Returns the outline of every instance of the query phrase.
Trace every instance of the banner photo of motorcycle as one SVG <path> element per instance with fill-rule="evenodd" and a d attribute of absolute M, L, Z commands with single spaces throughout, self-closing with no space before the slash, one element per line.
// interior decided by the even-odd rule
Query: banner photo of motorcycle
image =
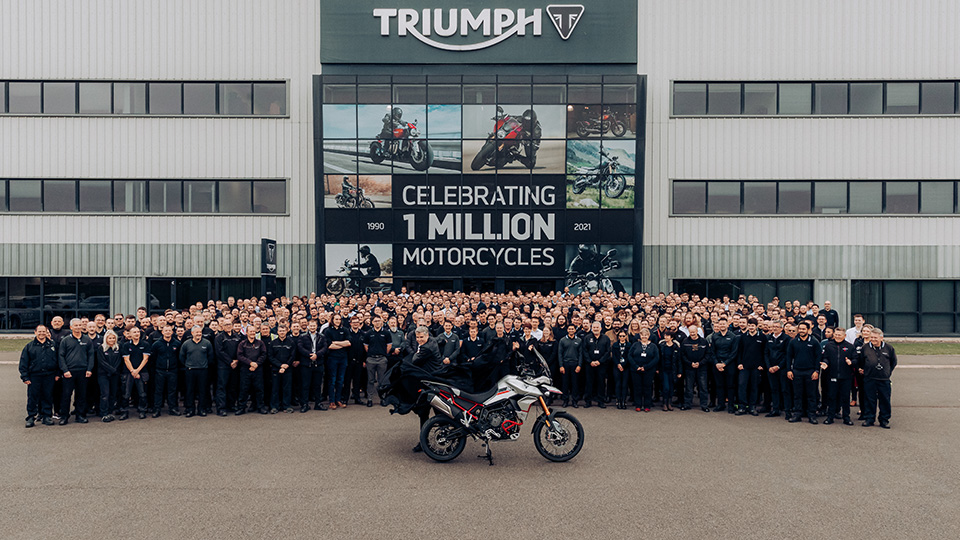
<path fill-rule="evenodd" d="M 327 244 L 325 248 L 326 258 L 326 291 L 332 294 L 350 296 L 354 294 L 371 294 L 389 291 L 392 287 L 393 265 L 392 244 Z"/>
<path fill-rule="evenodd" d="M 338 208 L 345 209 L 355 209 L 390 208 L 392 203 L 392 175 L 357 175 L 327 174 L 325 180 L 324 207 L 330 209 Z"/>
<path fill-rule="evenodd" d="M 601 291 L 609 293 L 625 292 L 632 295 L 633 246 L 629 244 L 617 245 L 602 245 L 587 243 L 576 245 L 568 245 L 566 249 L 566 271 L 565 286 L 570 288 L 571 293 L 578 294 L 584 291 L 594 293 Z"/>
<path fill-rule="evenodd" d="M 567 131 L 566 136 L 571 139 L 596 139 L 603 138 L 608 139 L 621 138 L 636 139 L 636 105 L 607 105 L 594 104 L 590 105 L 567 105 Z"/>
<path fill-rule="evenodd" d="M 565 166 L 565 144 L 563 140 L 566 122 L 566 108 L 561 105 L 463 105 L 463 173 L 528 172 L 536 174 L 550 174 L 563 173 Z"/>
<path fill-rule="evenodd" d="M 600 141 L 578 140 L 568 140 L 566 149 L 567 183 L 567 208 L 633 208 L 635 199 L 636 145 L 635 140 L 606 140 Z"/>

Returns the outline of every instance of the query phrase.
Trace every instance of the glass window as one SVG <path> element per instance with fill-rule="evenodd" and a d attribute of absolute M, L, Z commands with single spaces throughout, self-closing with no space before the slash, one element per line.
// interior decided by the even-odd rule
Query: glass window
<path fill-rule="evenodd" d="M 323 102 L 326 104 L 336 104 L 341 103 L 352 104 L 357 102 L 356 94 L 357 94 L 355 85 L 324 84 L 323 87 Z"/>
<path fill-rule="evenodd" d="M 677 181 L 673 185 L 673 210 L 675 214 L 703 214 L 706 210 L 706 182 L 699 182 Z"/>
<path fill-rule="evenodd" d="M 741 111 L 741 91 L 739 83 L 712 83 L 708 85 L 708 114 L 713 115 L 738 115 Z"/>
<path fill-rule="evenodd" d="M 221 181 L 219 184 L 219 212 L 224 213 L 228 213 L 245 214 L 252 213 L 252 203 L 251 182 L 247 181 Z"/>
<path fill-rule="evenodd" d="M 395 84 L 393 87 L 393 103 L 420 104 L 425 104 L 427 92 L 426 86 L 421 84 Z"/>
<path fill-rule="evenodd" d="M 268 116 L 282 116 L 287 114 L 286 109 L 286 83 L 254 83 L 254 114 Z"/>
<path fill-rule="evenodd" d="M 43 188 L 43 208 L 44 212 L 77 212 L 76 189 L 76 181 L 72 180 L 45 180 Z"/>
<path fill-rule="evenodd" d="M 8 112 L 14 114 L 39 114 L 41 111 L 41 86 L 39 82 L 10 82 L 8 85 L 8 102 L 9 100 Z"/>
<path fill-rule="evenodd" d="M 918 333 L 917 315 L 912 313 L 903 314 L 899 313 L 885 313 L 883 317 L 883 329 L 886 335 L 902 335 Z"/>
<path fill-rule="evenodd" d="M 0 81 L 0 113 L 6 113 L 6 83 Z"/>
<path fill-rule="evenodd" d="M 177 83 L 150 83 L 149 88 L 149 114 L 170 115 L 182 115 L 181 84 Z"/>
<path fill-rule="evenodd" d="M 65 310 L 75 310 L 77 307 L 77 280 L 74 278 L 43 278 L 43 288 L 44 292 L 43 301 L 43 306 L 44 310 L 54 311 L 55 313 L 60 314 Z"/>
<path fill-rule="evenodd" d="M 847 182 L 839 181 L 833 181 L 831 182 L 816 182 L 814 188 L 814 213 L 829 214 L 843 214 L 847 212 Z"/>
<path fill-rule="evenodd" d="M 673 115 L 702 115 L 706 114 L 706 83 L 674 83 L 673 106 Z"/>
<path fill-rule="evenodd" d="M 852 295 L 851 293 L 852 304 L 851 323 L 853 313 L 873 313 L 882 311 L 882 282 L 878 281 L 852 281 L 851 285 Z"/>
<path fill-rule="evenodd" d="M 886 110 L 886 114 L 919 114 L 919 83 L 887 83 L 886 92 L 887 97 Z"/>
<path fill-rule="evenodd" d="M 740 182 L 710 182 L 707 187 L 708 191 L 707 206 L 707 212 L 710 214 L 740 214 Z"/>
<path fill-rule="evenodd" d="M 811 182 L 790 182 L 778 182 L 779 196 L 778 213 L 783 214 L 809 214 L 811 210 Z"/>
<path fill-rule="evenodd" d="M 43 110 L 45 114 L 76 114 L 76 84 L 72 82 L 46 82 L 43 88 Z"/>
<path fill-rule="evenodd" d="M 761 303 L 765 304 L 770 302 L 777 294 L 776 282 L 770 281 L 743 281 L 742 286 L 743 294 L 756 296 Z"/>
<path fill-rule="evenodd" d="M 0 212 L 7 211 L 6 192 L 6 180 L 0 180 Z"/>
<path fill-rule="evenodd" d="M 744 97 L 743 114 L 748 115 L 772 115 L 777 113 L 777 86 L 775 83 L 753 84 L 744 84 Z"/>
<path fill-rule="evenodd" d="M 796 281 L 777 281 L 777 296 L 784 302 L 790 300 L 798 300 L 805 301 L 813 299 L 813 283 L 810 281 Z"/>
<path fill-rule="evenodd" d="M 777 190 L 775 182 L 744 182 L 743 209 L 743 214 L 776 214 Z"/>
<path fill-rule="evenodd" d="M 930 313 L 953 313 L 957 310 L 957 306 L 953 303 L 954 299 L 954 282 L 950 281 L 920 281 L 921 297 L 921 307 L 923 312 Z"/>
<path fill-rule="evenodd" d="M 286 181 L 281 182 L 273 181 L 255 181 L 253 184 L 253 211 L 256 213 L 286 213 Z"/>
<path fill-rule="evenodd" d="M 784 115 L 809 115 L 811 112 L 812 94 L 812 85 L 808 83 L 784 83 L 779 85 L 779 114 Z"/>
<path fill-rule="evenodd" d="M 850 86 L 850 114 L 878 115 L 883 113 L 883 87 L 882 83 L 852 83 Z"/>
<path fill-rule="evenodd" d="M 142 83 L 132 83 L 120 82 L 114 84 L 114 114 L 146 114 L 146 84 Z"/>
<path fill-rule="evenodd" d="M 636 84 L 618 85 L 605 84 L 603 87 L 603 103 L 608 104 L 622 103 L 625 104 L 634 104 L 637 102 L 636 95 Z"/>
<path fill-rule="evenodd" d="M 886 312 L 913 312 L 918 311 L 917 281 L 885 281 L 883 290 L 884 308 Z"/>
<path fill-rule="evenodd" d="M 78 309 L 84 311 L 104 314 L 109 316 L 109 309 L 110 293 L 109 278 L 86 278 L 82 277 L 78 279 Z"/>
<path fill-rule="evenodd" d="M 227 115 L 250 115 L 252 111 L 252 85 L 249 83 L 226 83 L 220 85 L 220 114 Z"/>
<path fill-rule="evenodd" d="M 41 181 L 37 180 L 9 180 L 9 210 L 12 212 L 38 212 L 42 210 L 41 197 Z"/>
<path fill-rule="evenodd" d="M 364 104 L 365 103 L 371 104 L 378 103 L 391 103 L 391 94 L 389 84 L 362 84 L 358 86 L 358 103 Z"/>
<path fill-rule="evenodd" d="M 110 180 L 81 180 L 79 183 L 79 208 L 81 212 L 112 212 L 112 186 Z"/>
<path fill-rule="evenodd" d="M 145 181 L 133 180 L 122 180 L 113 182 L 114 200 L 114 211 L 126 213 L 141 213 L 145 211 Z"/>
<path fill-rule="evenodd" d="M 570 84 L 568 90 L 569 100 L 574 103 L 599 103 L 601 99 L 601 86 L 598 84 Z"/>
<path fill-rule="evenodd" d="M 883 189 L 882 182 L 849 182 L 850 190 L 849 213 L 854 214 L 881 214 L 883 210 Z"/>
<path fill-rule="evenodd" d="M 149 181 L 149 211 L 155 213 L 178 213 L 182 212 L 182 206 L 181 197 L 182 185 L 180 181 Z"/>
<path fill-rule="evenodd" d="M 183 85 L 183 113 L 191 115 L 213 115 L 217 114 L 216 94 L 216 84 L 212 83 L 187 83 Z"/>
<path fill-rule="evenodd" d="M 734 300 L 742 293 L 741 282 L 737 281 L 719 280 L 709 280 L 707 283 L 707 293 L 710 298 L 722 298 L 723 296 L 727 296 Z"/>
<path fill-rule="evenodd" d="M 847 83 L 819 83 L 815 85 L 815 114 L 828 115 L 847 114 Z"/>
<path fill-rule="evenodd" d="M 950 214 L 954 212 L 954 182 L 948 182 L 926 181 L 921 183 L 920 188 L 920 212 L 924 214 Z"/>
<path fill-rule="evenodd" d="M 951 82 L 925 82 L 921 84 L 921 96 L 922 114 L 953 114 L 955 111 L 955 83 Z"/>
<path fill-rule="evenodd" d="M 83 82 L 79 83 L 80 101 L 79 113 L 83 114 L 109 114 L 112 112 L 111 103 L 111 83 L 105 82 Z"/>
<path fill-rule="evenodd" d="M 530 85 L 510 85 L 502 84 L 498 86 L 498 103 L 505 104 L 528 104 L 532 103 L 532 91 Z"/>
<path fill-rule="evenodd" d="M 0 310 L 4 309 L 7 305 L 7 301 L 6 299 L 7 295 L 6 288 L 7 280 L 4 278 L 0 278 Z M 2 324 L 2 320 L 0 320 L 0 324 Z M 1 315 L 0 319 L 2 319 Z"/>
<path fill-rule="evenodd" d="M 461 104 L 461 90 L 459 85 L 431 85 L 427 87 L 428 95 L 428 102 L 431 104 Z"/>
<path fill-rule="evenodd" d="M 496 87 L 493 85 L 483 85 L 469 84 L 463 86 L 463 104 L 494 104 L 496 99 Z"/>
<path fill-rule="evenodd" d="M 918 213 L 919 199 L 918 186 L 918 182 L 886 182 L 885 213 L 904 214 L 914 214 Z"/>
<path fill-rule="evenodd" d="M 210 213 L 214 212 L 215 192 L 215 182 L 211 181 L 186 181 L 183 188 L 184 192 L 183 198 L 184 202 L 185 212 L 192 213 Z"/>

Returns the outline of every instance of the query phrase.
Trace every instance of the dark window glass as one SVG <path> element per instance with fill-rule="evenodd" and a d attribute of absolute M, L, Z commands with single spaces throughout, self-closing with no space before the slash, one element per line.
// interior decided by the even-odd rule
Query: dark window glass
<path fill-rule="evenodd" d="M 950 281 L 920 281 L 921 295 L 921 307 L 923 312 L 928 313 L 953 313 L 959 310 L 954 303 L 954 282 Z"/>
<path fill-rule="evenodd" d="M 252 212 L 252 203 L 251 182 L 247 181 L 221 181 L 219 184 L 219 212 L 226 213 L 247 214 Z"/>
<path fill-rule="evenodd" d="M 813 283 L 810 281 L 777 281 L 777 296 L 781 299 L 781 303 L 790 300 L 799 300 L 804 302 L 813 299 Z"/>
<path fill-rule="evenodd" d="M 33 330 L 36 326 L 43 323 L 41 309 L 43 302 L 41 295 L 41 278 L 8 278 L 8 317 L 4 324 L 4 328 L 11 329 Z"/>
<path fill-rule="evenodd" d="M 112 211 L 112 186 L 110 181 L 106 180 L 83 180 L 79 182 L 79 207 L 81 212 L 108 212 Z"/>
<path fill-rule="evenodd" d="M 852 323 L 852 313 L 873 313 L 882 311 L 882 282 L 878 281 L 852 281 L 851 288 L 852 292 L 851 296 L 852 300 L 851 321 Z"/>
<path fill-rule="evenodd" d="M 149 181 L 149 211 L 155 213 L 178 213 L 182 212 L 182 204 L 181 200 L 182 184 L 178 181 Z"/>
<path fill-rule="evenodd" d="M 617 85 L 605 84 L 603 87 L 603 102 L 606 104 L 614 104 L 618 103 L 629 104 L 634 104 L 637 102 L 636 93 L 636 84 L 624 85 Z"/>
<path fill-rule="evenodd" d="M 487 85 L 465 84 L 463 87 L 463 104 L 494 104 L 496 100 L 496 87 L 493 85 Z"/>
<path fill-rule="evenodd" d="M 850 86 L 850 114 L 878 115 L 883 113 L 883 87 L 882 83 L 852 83 Z"/>
<path fill-rule="evenodd" d="M 775 182 L 744 182 L 743 214 L 776 214 L 777 189 Z"/>
<path fill-rule="evenodd" d="M 69 324 L 69 319 L 73 315 L 62 313 L 66 310 L 75 310 L 77 307 L 77 280 L 74 278 L 43 278 L 43 309 L 46 311 L 52 311 L 56 314 L 64 315 L 65 323 L 65 329 Z"/>
<path fill-rule="evenodd" d="M 44 83 L 43 94 L 43 110 L 45 114 L 76 114 L 76 84 L 72 82 L 48 82 Z"/>
<path fill-rule="evenodd" d="M 917 281 L 886 281 L 884 284 L 883 296 L 884 300 L 884 309 L 888 312 L 913 312 L 918 311 Z"/>
<path fill-rule="evenodd" d="M 883 205 L 882 182 L 850 182 L 849 214 L 881 214 L 883 210 Z"/>
<path fill-rule="evenodd" d="M 227 115 L 250 115 L 252 111 L 252 85 L 249 83 L 228 83 L 224 84 L 220 84 L 220 114 Z"/>
<path fill-rule="evenodd" d="M 886 92 L 886 114 L 919 114 L 919 83 L 887 83 Z"/>
<path fill-rule="evenodd" d="M 177 83 L 150 83 L 149 88 L 149 110 L 150 114 L 166 115 L 177 115 L 182 114 L 181 91 L 181 84 Z"/>
<path fill-rule="evenodd" d="M 216 93 L 216 84 L 212 83 L 185 83 L 183 86 L 183 113 L 190 115 L 213 115 L 217 114 Z"/>
<path fill-rule="evenodd" d="M 673 290 L 679 293 L 689 293 L 691 296 L 695 294 L 703 298 L 706 294 L 706 282 L 699 280 L 674 280 Z"/>
<path fill-rule="evenodd" d="M 599 103 L 601 99 L 601 86 L 598 84 L 570 84 L 568 88 L 568 93 L 570 102 L 577 103 Z"/>
<path fill-rule="evenodd" d="M 0 113 L 6 113 L 6 83 L 0 81 Z M 2 325 L 0 325 L 0 328 L 2 328 Z"/>
<path fill-rule="evenodd" d="M 358 103 L 364 104 L 365 103 L 371 104 L 376 103 L 391 103 L 391 97 L 390 86 L 387 84 L 362 84 L 358 86 Z"/>
<path fill-rule="evenodd" d="M 777 85 L 774 83 L 748 83 L 744 85 L 744 95 L 743 114 L 748 115 L 772 115 L 777 113 Z"/>
<path fill-rule="evenodd" d="M 706 84 L 702 83 L 674 83 L 673 108 L 673 115 L 702 115 L 706 114 Z"/>
<path fill-rule="evenodd" d="M 530 85 L 508 85 L 502 84 L 498 86 L 498 103 L 507 104 L 528 104 L 532 103 L 532 93 Z"/>
<path fill-rule="evenodd" d="M 914 214 L 918 213 L 919 199 L 918 186 L 918 182 L 886 182 L 885 212 L 896 214 Z"/>
<path fill-rule="evenodd" d="M 431 104 L 457 104 L 461 103 L 461 89 L 459 85 L 431 85 L 427 87 L 428 95 L 428 102 Z"/>
<path fill-rule="evenodd" d="M 725 295 L 734 300 L 742 293 L 741 283 L 738 281 L 716 280 L 710 280 L 707 284 L 707 293 L 710 298 L 721 298 Z"/>
<path fill-rule="evenodd" d="M 335 104 L 342 103 L 351 104 L 357 102 L 356 93 L 356 85 L 325 84 L 323 87 L 324 104 Z"/>
<path fill-rule="evenodd" d="M 149 279 L 148 284 L 147 307 L 149 312 L 160 311 L 169 308 L 174 308 L 172 286 L 175 280 L 165 279 Z"/>
<path fill-rule="evenodd" d="M 9 183 L 9 210 L 12 212 L 38 212 L 42 210 L 41 199 L 41 182 L 38 180 L 11 180 Z"/>
<path fill-rule="evenodd" d="M 79 85 L 80 99 L 80 107 L 79 112 L 82 114 L 109 114 L 112 112 L 111 99 L 111 83 L 105 82 L 81 82 Z"/>
<path fill-rule="evenodd" d="M 778 213 L 783 214 L 809 214 L 811 210 L 811 182 L 779 182 L 778 186 L 779 192 L 779 202 Z"/>
<path fill-rule="evenodd" d="M 113 181 L 114 191 L 114 211 L 128 213 L 141 213 L 145 211 L 145 181 L 133 180 Z"/>
<path fill-rule="evenodd" d="M 109 278 L 84 278 L 82 277 L 78 279 L 78 310 L 104 314 L 109 316 L 110 303 L 110 293 Z"/>
<path fill-rule="evenodd" d="M 146 84 L 142 83 L 115 83 L 113 88 L 114 94 L 114 114 L 146 114 Z"/>
<path fill-rule="evenodd" d="M 920 318 L 921 322 L 920 332 L 927 335 L 940 335 L 954 333 L 954 315 L 952 314 L 922 314 Z"/>
<path fill-rule="evenodd" d="M 809 115 L 811 112 L 812 94 L 812 85 L 808 83 L 785 83 L 779 85 L 779 114 L 784 115 Z"/>
<path fill-rule="evenodd" d="M 847 114 L 847 83 L 819 83 L 815 85 L 815 114 L 826 115 Z"/>
<path fill-rule="evenodd" d="M 888 313 L 883 314 L 883 329 L 886 335 L 902 335 L 918 333 L 917 315 L 913 313 Z"/>
<path fill-rule="evenodd" d="M 706 182 L 696 182 L 678 181 L 673 183 L 673 211 L 677 214 L 703 214 L 706 210 Z"/>
<path fill-rule="evenodd" d="M 831 182 L 816 182 L 814 193 L 814 213 L 831 214 L 843 214 L 847 212 L 847 183 L 840 181 L 833 181 Z"/>
<path fill-rule="evenodd" d="M 777 289 L 776 282 L 770 281 L 743 281 L 742 286 L 743 294 L 756 296 L 761 303 L 765 304 L 770 302 L 777 294 Z"/>
<path fill-rule="evenodd" d="M 76 189 L 76 181 L 70 180 L 45 180 L 43 188 L 43 197 L 44 201 L 43 208 L 45 212 L 77 212 Z"/>
<path fill-rule="evenodd" d="M 286 94 L 286 83 L 254 83 L 254 114 L 268 116 L 282 116 L 287 114 L 286 103 L 287 99 Z"/>
<path fill-rule="evenodd" d="M 6 180 L 0 180 L 0 212 L 7 211 L 6 192 Z"/>
<path fill-rule="evenodd" d="M 186 181 L 184 184 L 184 195 L 183 195 L 185 211 L 189 213 L 210 213 L 214 212 L 215 192 L 215 182 L 211 181 Z"/>
<path fill-rule="evenodd" d="M 426 103 L 427 90 L 425 85 L 415 85 L 395 84 L 393 87 L 393 103 L 418 104 Z"/>
<path fill-rule="evenodd" d="M 4 278 L 0 278 L 0 310 L 7 308 L 7 280 Z M 0 328 L 3 328 L 2 324 L 3 314 L 4 313 L 0 312 Z"/>
<path fill-rule="evenodd" d="M 922 114 L 953 114 L 955 111 L 955 83 L 951 82 L 925 82 L 921 84 L 921 94 Z"/>
<path fill-rule="evenodd" d="M 286 213 L 286 182 L 266 181 L 255 181 L 253 184 L 253 209 L 255 213 Z"/>
<path fill-rule="evenodd" d="M 920 212 L 924 214 L 950 214 L 954 212 L 954 182 L 925 181 L 921 183 L 920 190 Z"/>
<path fill-rule="evenodd" d="M 707 212 L 711 214 L 740 214 L 740 182 L 710 182 L 707 186 Z"/>
<path fill-rule="evenodd" d="M 10 82 L 8 85 L 8 99 L 9 103 L 8 112 L 15 114 L 39 114 L 41 111 L 41 86 L 39 82 Z"/>
<path fill-rule="evenodd" d="M 741 111 L 741 87 L 740 83 L 710 83 L 708 86 L 708 114 L 713 115 L 738 115 Z"/>

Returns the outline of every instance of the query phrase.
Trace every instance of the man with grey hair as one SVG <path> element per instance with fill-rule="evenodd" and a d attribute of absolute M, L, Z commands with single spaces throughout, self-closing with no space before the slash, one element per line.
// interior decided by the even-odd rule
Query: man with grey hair
<path fill-rule="evenodd" d="M 426 326 L 418 326 L 415 331 L 416 349 L 410 361 L 413 365 L 421 368 L 425 371 L 432 373 L 437 373 L 443 369 L 444 365 L 441 358 L 438 345 L 435 339 L 430 336 L 430 329 Z M 421 429 L 428 419 L 430 411 L 428 406 L 417 412 L 420 419 L 420 425 Z M 418 443 L 413 450 L 415 452 L 421 452 L 423 447 Z"/>
<path fill-rule="evenodd" d="M 210 395 L 205 391 L 209 367 L 214 360 L 214 354 L 213 345 L 203 337 L 203 328 L 196 324 L 191 330 L 192 339 L 184 341 L 180 348 L 180 362 L 184 365 L 186 389 L 184 406 L 187 419 L 193 417 L 195 413 L 202 417 L 207 415 L 206 410 L 209 405 L 208 400 Z"/>
<path fill-rule="evenodd" d="M 71 334 L 63 338 L 60 343 L 58 357 L 60 370 L 63 376 L 62 401 L 61 399 L 62 411 L 59 425 L 66 425 L 69 419 L 71 394 L 76 399 L 74 404 L 77 423 L 87 423 L 86 414 L 87 407 L 86 402 L 87 379 L 92 376 L 95 356 L 93 343 L 88 335 L 83 334 L 83 325 L 80 319 L 75 318 L 70 321 Z"/>
<path fill-rule="evenodd" d="M 874 425 L 874 420 L 878 419 L 881 428 L 889 429 L 889 421 L 891 417 L 891 388 L 890 377 L 897 364 L 897 357 L 893 347 L 883 341 L 884 335 L 880 328 L 872 328 L 869 343 L 865 343 L 861 349 L 858 361 L 858 370 L 863 376 L 865 391 L 865 406 L 863 427 L 869 427 Z M 879 417 L 876 416 L 879 403 Z"/>

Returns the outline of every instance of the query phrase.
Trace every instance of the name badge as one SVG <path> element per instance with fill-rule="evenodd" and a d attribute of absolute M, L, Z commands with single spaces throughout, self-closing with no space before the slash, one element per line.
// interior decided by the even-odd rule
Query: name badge
<path fill-rule="evenodd" d="M 645 358 L 648 355 L 645 352 L 641 354 L 641 357 Z"/>
<path fill-rule="evenodd" d="M 599 349 L 595 349 L 594 352 L 594 354 L 599 354 L 600 352 L 600 350 Z"/>

